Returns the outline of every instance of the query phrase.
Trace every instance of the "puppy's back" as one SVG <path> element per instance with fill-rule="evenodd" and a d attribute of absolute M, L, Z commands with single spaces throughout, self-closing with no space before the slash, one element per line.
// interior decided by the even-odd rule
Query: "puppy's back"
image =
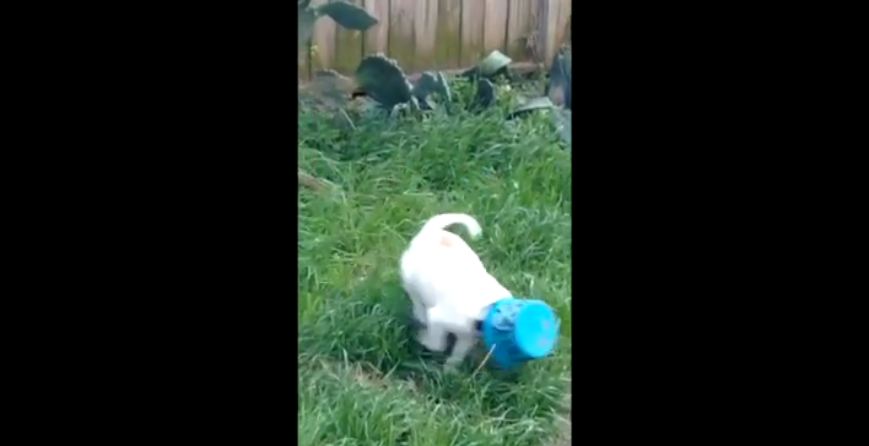
<path fill-rule="evenodd" d="M 463 224 L 472 235 L 479 235 L 481 231 L 477 222 L 471 217 L 464 214 L 442 214 L 429 220 L 411 242 L 401 259 L 401 276 L 405 289 L 414 297 L 418 299 L 428 308 L 447 301 L 460 301 L 468 299 L 475 299 L 475 296 L 464 296 L 469 293 L 474 294 L 475 284 L 488 274 L 478 256 L 468 244 L 459 236 L 442 228 L 456 223 Z"/>
<path fill-rule="evenodd" d="M 408 269 L 418 265 L 429 265 L 453 261 L 463 264 L 469 261 L 474 265 L 478 263 L 482 266 L 481 262 L 476 254 L 461 237 L 444 229 L 449 226 L 456 224 L 461 224 L 466 228 L 472 238 L 479 236 L 482 231 L 478 222 L 472 217 L 466 214 L 456 213 L 447 213 L 434 216 L 427 221 L 419 232 L 411 241 L 410 245 L 403 255 L 401 261 L 402 274 Z"/>

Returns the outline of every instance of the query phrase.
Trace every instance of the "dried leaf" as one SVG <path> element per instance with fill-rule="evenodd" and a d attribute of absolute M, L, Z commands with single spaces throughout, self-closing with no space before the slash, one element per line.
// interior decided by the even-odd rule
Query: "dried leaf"
<path fill-rule="evenodd" d="M 504 69 L 512 62 L 512 59 L 497 50 L 494 50 L 483 60 L 477 66 L 479 74 L 485 77 L 490 77 Z"/>
<path fill-rule="evenodd" d="M 317 8 L 318 13 L 330 16 L 332 19 L 343 27 L 354 30 L 364 31 L 378 23 L 377 18 L 373 17 L 364 9 L 356 5 L 342 1 L 333 1 L 322 5 Z"/>
<path fill-rule="evenodd" d="M 552 109 L 554 106 L 552 102 L 549 98 L 544 96 L 545 97 L 537 97 L 530 100 L 521 106 L 516 109 L 508 115 L 508 119 L 511 119 L 521 114 L 535 110 L 548 109 Z"/>
<path fill-rule="evenodd" d="M 450 91 L 444 75 L 440 72 L 425 72 L 417 81 L 413 88 L 413 95 L 420 100 L 424 100 L 429 95 L 435 93 L 441 94 L 448 102 L 450 99 Z"/>
<path fill-rule="evenodd" d="M 572 138 L 571 125 L 572 121 L 571 116 L 571 110 L 565 109 L 557 108 L 553 114 L 552 114 L 555 125 L 560 137 L 566 142 L 568 151 L 572 151 Z"/>
<path fill-rule="evenodd" d="M 544 93 L 557 105 L 562 105 L 569 109 L 571 106 L 571 80 L 570 53 L 563 48 L 556 57 L 553 63 L 550 71 L 549 82 Z"/>
<path fill-rule="evenodd" d="M 472 109 L 484 109 L 492 106 L 495 102 L 496 98 L 494 85 L 487 79 L 479 79 L 477 83 L 477 90 L 475 98 L 472 105 Z"/>
<path fill-rule="evenodd" d="M 412 87 L 395 60 L 386 58 L 381 52 L 373 56 L 366 57 L 360 64 L 356 71 L 356 77 L 359 88 L 372 98 L 388 109 L 398 104 L 407 102 L 411 100 Z"/>
<path fill-rule="evenodd" d="M 451 101 L 451 91 L 449 85 L 443 72 L 437 72 L 438 81 L 442 87 L 441 93 L 444 97 L 447 102 Z"/>
<path fill-rule="evenodd" d="M 413 87 L 412 94 L 418 99 L 423 100 L 430 94 L 435 92 L 438 88 L 438 82 L 435 75 L 431 72 L 426 72 L 422 74 Z"/>

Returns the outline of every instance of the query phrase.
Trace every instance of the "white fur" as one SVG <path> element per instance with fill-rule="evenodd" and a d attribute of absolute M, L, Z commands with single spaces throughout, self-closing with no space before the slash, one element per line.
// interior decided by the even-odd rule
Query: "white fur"
<path fill-rule="evenodd" d="M 512 296 L 510 292 L 488 273 L 477 255 L 462 238 L 443 229 L 456 223 L 465 226 L 472 238 L 481 234 L 481 228 L 474 218 L 465 214 L 448 213 L 435 216 L 428 221 L 414 238 L 402 256 L 400 264 L 403 286 L 412 301 L 414 317 L 426 326 L 418 334 L 418 341 L 431 350 L 440 352 L 446 350 L 448 333 L 454 333 L 457 339 L 446 365 L 449 370 L 462 361 L 477 341 L 476 321 L 483 319 L 490 306 L 498 300 Z"/>

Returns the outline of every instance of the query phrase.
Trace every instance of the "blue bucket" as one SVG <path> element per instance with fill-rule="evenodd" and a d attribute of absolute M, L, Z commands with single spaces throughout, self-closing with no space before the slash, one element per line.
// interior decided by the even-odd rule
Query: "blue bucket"
<path fill-rule="evenodd" d="M 487 349 L 492 351 L 491 358 L 496 365 L 503 369 L 510 369 L 528 361 L 545 357 L 553 351 L 558 338 L 559 322 L 552 308 L 543 301 L 511 298 L 498 300 L 491 308 L 482 324 L 483 339 Z"/>

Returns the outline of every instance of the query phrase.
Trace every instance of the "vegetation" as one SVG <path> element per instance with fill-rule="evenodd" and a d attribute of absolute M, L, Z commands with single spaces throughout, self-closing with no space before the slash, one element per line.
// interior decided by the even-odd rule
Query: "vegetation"
<path fill-rule="evenodd" d="M 474 79 L 450 79 L 451 106 L 388 114 L 365 98 L 352 100 L 337 120 L 335 111 L 301 105 L 299 120 L 299 166 L 327 186 L 299 190 L 299 306 L 299 445 L 545 445 L 558 436 L 557 421 L 564 413 L 568 390 L 571 350 L 571 180 L 570 153 L 551 116 L 553 109 L 528 112 L 508 119 L 521 103 L 522 86 L 508 86 L 503 79 L 492 82 L 499 99 L 486 109 L 471 108 L 478 86 Z M 442 372 L 442 357 L 423 352 L 410 337 L 409 302 L 398 281 L 398 260 L 405 246 L 426 219 L 441 212 L 465 212 L 477 217 L 483 228 L 483 237 L 470 243 L 493 274 L 519 296 L 545 299 L 561 318 L 561 338 L 554 355 L 509 374 L 481 366 L 482 351 L 456 374 Z M 539 96 L 544 86 L 534 84 L 528 90 Z"/>

